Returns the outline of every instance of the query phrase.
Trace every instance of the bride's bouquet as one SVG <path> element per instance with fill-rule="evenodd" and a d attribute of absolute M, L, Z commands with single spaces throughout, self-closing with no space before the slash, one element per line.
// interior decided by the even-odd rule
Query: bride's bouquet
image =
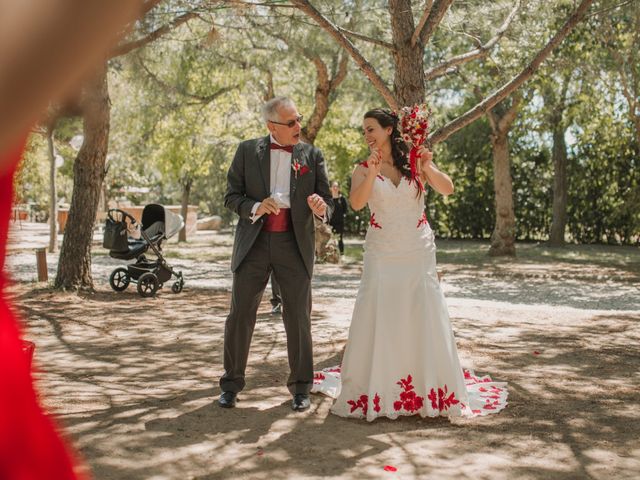
<path fill-rule="evenodd" d="M 425 104 L 418 104 L 411 107 L 403 107 L 399 113 L 400 128 L 402 139 L 411 146 L 409 154 L 409 164 L 412 178 L 416 181 L 420 188 L 425 189 L 419 178 L 417 167 L 417 163 L 419 159 L 418 148 L 426 142 L 429 131 L 429 118 L 431 115 L 431 109 Z"/>

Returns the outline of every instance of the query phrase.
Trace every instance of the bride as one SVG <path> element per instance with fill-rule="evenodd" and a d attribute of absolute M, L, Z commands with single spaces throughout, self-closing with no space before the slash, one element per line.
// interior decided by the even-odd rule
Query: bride
<path fill-rule="evenodd" d="M 403 415 L 438 416 L 474 416 L 497 412 L 506 406 L 507 395 L 506 384 L 493 382 L 489 377 L 478 378 L 470 371 L 461 368 L 445 301 L 437 276 L 434 236 L 425 213 L 423 184 L 427 184 L 440 194 L 449 195 L 454 191 L 452 179 L 433 164 L 431 151 L 421 147 L 416 178 L 412 178 L 408 162 L 408 146 L 402 141 L 398 117 L 388 110 L 374 109 L 364 115 L 364 137 L 371 150 L 369 158 L 354 169 L 349 199 L 353 210 L 359 210 L 368 204 L 371 214 L 364 245 L 364 269 L 355 304 L 346 349 L 341 367 L 316 372 L 312 391 L 326 394 L 336 399 L 331 411 L 339 416 L 361 418 L 371 421 L 378 417 L 396 418 Z"/>

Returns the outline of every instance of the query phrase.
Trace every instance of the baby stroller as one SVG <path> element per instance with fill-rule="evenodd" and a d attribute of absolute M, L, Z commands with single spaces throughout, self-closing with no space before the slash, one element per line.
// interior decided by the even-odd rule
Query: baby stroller
<path fill-rule="evenodd" d="M 134 217 L 122 210 L 112 208 L 108 211 L 103 242 L 103 247 L 108 248 L 110 256 L 117 259 L 128 260 L 135 258 L 136 262 L 125 267 L 118 267 L 111 273 L 109 282 L 113 290 L 120 292 L 125 290 L 131 282 L 137 283 L 137 291 L 143 297 L 153 297 L 159 288 L 173 276 L 177 279 L 172 286 L 172 292 L 181 293 L 184 283 L 182 272 L 175 272 L 166 262 L 161 252 L 161 246 L 162 242 L 178 233 L 184 224 L 182 217 L 157 204 L 148 204 L 143 210 L 140 229 Z M 144 255 L 150 248 L 158 259 L 154 261 L 148 260 Z M 141 238 L 136 239 L 129 236 L 130 230 L 139 231 Z"/>

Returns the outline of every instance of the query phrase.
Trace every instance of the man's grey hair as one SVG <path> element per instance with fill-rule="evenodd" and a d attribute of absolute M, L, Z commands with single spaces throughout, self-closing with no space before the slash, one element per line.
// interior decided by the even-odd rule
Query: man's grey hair
<path fill-rule="evenodd" d="M 279 96 L 271 99 L 264 104 L 261 111 L 263 119 L 265 123 L 270 120 L 274 120 L 279 121 L 281 120 L 277 112 L 280 107 L 285 106 L 295 107 L 293 100 L 288 97 L 283 96 Z"/>

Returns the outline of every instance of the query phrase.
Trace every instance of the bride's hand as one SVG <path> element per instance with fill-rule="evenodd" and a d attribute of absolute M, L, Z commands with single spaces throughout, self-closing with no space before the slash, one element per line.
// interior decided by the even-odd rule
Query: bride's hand
<path fill-rule="evenodd" d="M 428 168 L 432 166 L 433 154 L 426 146 L 423 145 L 418 148 L 418 151 L 420 160 L 418 163 L 418 171 L 422 176 L 426 172 Z"/>
<path fill-rule="evenodd" d="M 382 162 L 381 157 L 381 150 L 377 148 L 372 150 L 367 162 L 369 169 L 367 173 L 376 176 L 380 174 Z"/>

